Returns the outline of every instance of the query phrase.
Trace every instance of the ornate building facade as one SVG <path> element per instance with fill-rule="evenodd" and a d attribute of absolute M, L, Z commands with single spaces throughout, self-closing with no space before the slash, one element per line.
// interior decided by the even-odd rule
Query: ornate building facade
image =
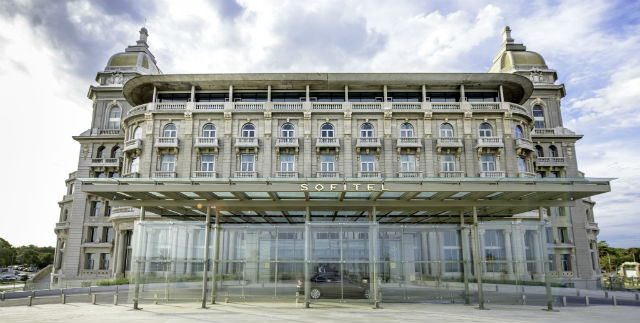
<path fill-rule="evenodd" d="M 143 276 L 201 276 L 203 269 L 214 270 L 213 279 L 243 280 L 242 287 L 257 282 L 275 284 L 302 279 L 328 271 L 373 281 L 392 296 L 391 282 L 400 281 L 411 284 L 431 279 L 471 279 L 481 272 L 485 279 L 512 281 L 549 279 L 561 284 L 591 288 L 599 285 L 600 269 L 596 246 L 598 230 L 589 196 L 609 191 L 609 180 L 585 178 L 578 168 L 574 143 L 582 137 L 563 127 L 560 102 L 566 91 L 541 56 L 512 41 L 508 27 L 503 31 L 504 41 L 489 73 L 436 74 L 384 73 L 161 74 L 147 44 L 147 31 L 143 28 L 136 44 L 111 57 L 88 94 L 93 103 L 92 128 L 73 138 L 81 144 L 78 167 L 67 180 L 67 192 L 60 204 L 60 219 L 55 228 L 58 238 L 53 278 L 57 283 L 135 276 L 134 268 Z M 202 220 L 216 218 L 210 239 Z"/>

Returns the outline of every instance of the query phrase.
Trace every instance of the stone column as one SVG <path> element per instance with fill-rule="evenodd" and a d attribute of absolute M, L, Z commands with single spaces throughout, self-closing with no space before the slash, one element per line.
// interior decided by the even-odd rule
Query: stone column
<path fill-rule="evenodd" d="M 428 232 L 428 242 L 429 252 L 430 260 L 429 258 L 430 270 L 432 275 L 436 275 L 439 277 L 441 276 L 441 272 L 440 267 L 441 259 L 439 249 L 439 245 L 437 239 L 437 232 Z"/>
<path fill-rule="evenodd" d="M 478 297 L 479 309 L 484 309 L 484 302 L 482 282 L 482 271 L 480 260 L 480 242 L 478 226 L 477 211 L 477 207 L 473 205 L 472 209 L 473 215 L 473 228 L 471 232 L 471 236 L 473 244 L 473 258 L 474 272 L 476 277 L 477 283 Z"/>
<path fill-rule="evenodd" d="M 187 232 L 187 243 L 186 248 L 187 246 L 186 255 L 187 262 L 186 265 L 186 274 L 190 276 L 193 272 L 193 266 L 192 259 L 193 261 L 194 240 L 194 233 L 193 229 L 189 228 Z"/>
<path fill-rule="evenodd" d="M 211 226 L 211 207 L 207 205 L 207 209 L 205 221 L 205 240 L 203 260 L 203 274 L 202 281 L 201 308 L 206 308 L 207 296 L 207 286 L 208 272 L 209 254 L 209 250 L 210 238 L 209 238 Z"/>
<path fill-rule="evenodd" d="M 506 265 L 507 275 L 508 279 L 514 279 L 513 268 L 512 248 L 511 241 L 511 237 L 512 235 L 510 230 L 508 229 L 504 229 L 505 251 Z"/>

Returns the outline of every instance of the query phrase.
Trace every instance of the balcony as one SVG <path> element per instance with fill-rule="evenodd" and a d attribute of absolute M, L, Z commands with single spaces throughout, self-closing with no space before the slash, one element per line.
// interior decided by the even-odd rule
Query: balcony
<path fill-rule="evenodd" d="M 419 102 L 392 102 L 392 109 L 395 110 L 418 110 L 422 109 L 422 104 Z"/>
<path fill-rule="evenodd" d="M 198 148 L 218 148 L 218 138 L 216 137 L 196 137 L 195 143 L 195 147 Z"/>
<path fill-rule="evenodd" d="M 493 137 L 478 137 L 476 147 L 479 148 L 500 148 L 504 147 L 504 145 L 501 137 L 491 136 Z"/>
<path fill-rule="evenodd" d="M 276 171 L 275 176 L 279 178 L 298 178 L 298 172 L 292 171 Z"/>
<path fill-rule="evenodd" d="M 192 175 L 192 178 L 216 178 L 217 176 L 216 172 L 214 171 L 194 171 Z"/>
<path fill-rule="evenodd" d="M 536 173 L 530 172 L 518 172 L 518 177 L 523 178 L 536 178 Z"/>
<path fill-rule="evenodd" d="M 354 110 L 358 111 L 359 110 L 382 110 L 382 102 L 353 102 L 352 104 L 351 102 L 351 107 L 352 111 Z"/>
<path fill-rule="evenodd" d="M 301 102 L 275 102 L 271 105 L 273 106 L 273 110 L 278 110 L 293 111 L 302 110 L 303 108 L 303 103 Z"/>
<path fill-rule="evenodd" d="M 401 178 L 417 178 L 422 177 L 422 172 L 412 171 L 402 171 L 398 172 L 398 177 Z"/>
<path fill-rule="evenodd" d="M 140 173 L 138 172 L 129 172 L 131 173 L 126 173 L 121 176 L 123 178 L 140 178 Z"/>
<path fill-rule="evenodd" d="M 521 149 L 531 151 L 535 150 L 534 149 L 533 143 L 531 140 L 523 138 L 516 138 L 515 141 L 516 149 Z"/>
<path fill-rule="evenodd" d="M 56 230 L 61 230 L 68 229 L 70 227 L 70 223 L 67 221 L 63 221 L 65 222 L 60 222 L 56 223 L 55 231 Z"/>
<path fill-rule="evenodd" d="M 178 138 L 174 137 L 156 137 L 154 146 L 157 148 L 178 148 Z"/>
<path fill-rule="evenodd" d="M 397 139 L 397 147 L 402 148 L 421 148 L 422 144 L 420 138 L 416 137 L 403 137 Z"/>
<path fill-rule="evenodd" d="M 436 147 L 441 148 L 461 148 L 463 147 L 462 140 L 461 138 L 453 137 L 441 137 L 443 138 L 438 138 L 436 142 Z"/>
<path fill-rule="evenodd" d="M 551 137 L 558 136 L 568 136 L 572 137 L 581 136 L 579 135 L 578 135 L 574 132 L 568 129 L 561 127 L 557 127 L 555 128 L 534 128 L 531 134 L 533 135 L 531 136 Z"/>
<path fill-rule="evenodd" d="M 121 130 L 119 129 L 100 129 L 99 132 L 100 135 L 119 135 L 121 134 Z"/>
<path fill-rule="evenodd" d="M 452 110 L 459 110 L 461 109 L 460 104 L 459 102 L 432 102 L 431 105 L 432 110 L 445 110 L 443 111 Z"/>
<path fill-rule="evenodd" d="M 130 207 L 113 207 L 111 211 L 111 218 L 124 217 L 135 217 L 139 216 L 139 209 Z"/>
<path fill-rule="evenodd" d="M 442 178 L 460 178 L 465 177 L 465 173 L 462 171 L 446 171 L 442 172 L 439 172 L 439 177 Z"/>
<path fill-rule="evenodd" d="M 224 108 L 224 103 L 222 102 L 196 102 L 195 105 L 195 110 L 223 110 Z"/>
<path fill-rule="evenodd" d="M 505 175 L 504 171 L 483 171 L 485 172 L 480 172 L 480 177 L 485 178 L 500 178 L 505 177 Z"/>
<path fill-rule="evenodd" d="M 377 148 L 381 147 L 381 141 L 379 137 L 365 137 L 363 138 L 357 138 L 356 148 Z"/>
<path fill-rule="evenodd" d="M 235 177 L 238 178 L 257 178 L 257 172 L 253 171 L 235 171 Z"/>
<path fill-rule="evenodd" d="M 91 166 L 94 167 L 118 167 L 119 165 L 119 159 L 117 158 L 92 158 L 91 161 Z"/>
<path fill-rule="evenodd" d="M 264 108 L 265 102 L 235 102 L 234 105 L 234 110 L 242 110 L 249 111 L 264 110 Z"/>
<path fill-rule="evenodd" d="M 137 150 L 141 150 L 142 148 L 142 140 L 140 139 L 134 139 L 126 141 L 125 141 L 124 145 L 124 149 L 123 149 L 125 152 L 130 151 Z"/>
<path fill-rule="evenodd" d="M 360 178 L 380 178 L 381 176 L 381 172 L 377 171 L 362 171 L 357 173 L 357 177 Z"/>
<path fill-rule="evenodd" d="M 170 171 L 156 171 L 152 172 L 152 177 L 155 178 L 176 178 L 177 176 L 176 172 Z"/>
<path fill-rule="evenodd" d="M 343 108 L 343 102 L 313 102 L 312 105 L 312 110 L 329 111 L 342 110 Z"/>
<path fill-rule="evenodd" d="M 235 146 L 238 148 L 255 148 L 259 147 L 259 142 L 258 138 L 252 137 L 237 137 L 236 139 Z"/>
<path fill-rule="evenodd" d="M 318 172 L 316 173 L 316 177 L 321 178 L 338 178 L 340 177 L 339 172 L 330 171 L 326 171 L 324 172 Z"/>
<path fill-rule="evenodd" d="M 186 108 L 186 102 L 158 102 L 156 103 L 155 104 L 155 109 L 158 110 L 185 110 Z"/>
<path fill-rule="evenodd" d="M 500 103 L 498 102 L 470 102 L 472 110 L 500 110 L 501 108 Z"/>
<path fill-rule="evenodd" d="M 324 137 L 322 138 L 317 138 L 316 145 L 316 147 L 321 148 L 331 147 L 338 148 L 340 147 L 340 144 L 338 138 L 332 137 Z"/>
<path fill-rule="evenodd" d="M 565 157 L 537 157 L 536 162 L 536 166 L 538 167 L 553 166 L 558 166 L 563 167 L 567 166 L 567 162 Z"/>
<path fill-rule="evenodd" d="M 276 140 L 275 146 L 284 148 L 291 147 L 297 148 L 299 145 L 298 138 L 284 137 L 277 137 Z"/>
<path fill-rule="evenodd" d="M 587 222 L 585 223 L 585 227 L 588 231 L 589 230 L 599 231 L 599 228 L 598 223 L 594 222 Z"/>

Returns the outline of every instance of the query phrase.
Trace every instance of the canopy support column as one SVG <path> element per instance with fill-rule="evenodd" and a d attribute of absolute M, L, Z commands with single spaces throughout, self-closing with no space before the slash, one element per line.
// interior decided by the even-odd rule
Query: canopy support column
<path fill-rule="evenodd" d="M 553 311 L 553 299 L 552 295 L 550 278 L 549 267 L 547 263 L 546 249 L 544 247 L 543 232 L 544 228 L 543 209 L 542 207 L 538 207 L 538 213 L 539 217 L 540 225 L 538 232 L 538 239 L 540 247 L 540 255 L 543 268 L 544 272 L 546 294 L 547 308 L 548 311 Z"/>
<path fill-rule="evenodd" d="M 135 281 L 134 297 L 133 302 L 133 308 L 137 310 L 137 309 L 141 309 L 139 307 L 139 298 L 140 278 L 140 274 L 141 266 L 140 262 L 137 258 L 136 260 L 136 264 Z M 140 207 L 140 214 L 139 221 L 144 221 L 146 216 L 146 211 L 144 206 Z M 155 93 L 155 89 L 154 87 L 154 91 Z M 142 234 L 141 232 L 138 234 Z M 155 99 L 155 94 L 154 97 Z"/>
<path fill-rule="evenodd" d="M 378 241 L 377 218 L 377 211 L 375 206 L 372 206 L 369 212 L 370 230 L 370 235 L 372 251 L 369 253 L 371 258 L 369 263 L 370 265 L 370 277 L 369 281 L 370 285 L 370 291 L 369 296 L 373 301 L 373 308 L 375 309 L 379 308 L 378 288 L 378 284 L 379 280 L 377 270 L 377 255 Z"/>
<path fill-rule="evenodd" d="M 310 308 L 310 292 L 311 286 L 310 263 L 311 259 L 310 254 L 311 250 L 310 241 L 310 236 L 311 232 L 310 228 L 311 220 L 310 208 L 307 206 L 305 209 L 305 232 L 304 236 L 305 240 L 305 251 L 304 274 L 304 282 L 305 308 Z"/>
<path fill-rule="evenodd" d="M 460 235 L 462 251 L 463 270 L 464 292 L 465 305 L 470 305 L 469 288 L 469 274 L 468 257 L 467 259 L 468 253 L 468 249 L 469 249 L 467 240 L 469 235 L 468 234 L 468 230 L 465 225 L 464 220 L 464 213 L 462 210 L 460 213 Z"/>
<path fill-rule="evenodd" d="M 473 257 L 474 273 L 477 281 L 478 301 L 479 309 L 484 309 L 484 302 L 482 282 L 482 275 L 480 263 L 480 255 L 479 232 L 478 228 L 477 207 L 473 205 L 472 209 L 473 215 L 473 228 L 471 232 L 473 248 Z"/>
<path fill-rule="evenodd" d="M 203 262 L 203 276 L 202 281 L 201 308 L 206 308 L 207 296 L 208 272 L 210 237 L 211 225 L 210 227 L 211 215 L 211 207 L 207 206 L 205 224 L 205 240 Z"/>
<path fill-rule="evenodd" d="M 214 205 L 213 207 L 215 214 L 214 241 L 214 248 L 212 268 L 211 296 L 211 304 L 215 304 L 216 300 L 216 288 L 217 280 L 218 264 L 218 260 L 220 237 L 220 224 L 219 217 L 220 217 L 218 209 Z"/>

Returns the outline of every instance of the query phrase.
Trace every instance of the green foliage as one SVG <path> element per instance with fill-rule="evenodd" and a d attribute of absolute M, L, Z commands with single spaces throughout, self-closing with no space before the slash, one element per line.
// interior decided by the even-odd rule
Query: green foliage
<path fill-rule="evenodd" d="M 14 247 L 4 239 L 0 238 L 0 265 L 4 266 L 17 265 L 33 265 L 41 269 L 53 263 L 55 248 L 53 247 L 38 247 L 33 245 Z"/>
<path fill-rule="evenodd" d="M 129 284 L 129 280 L 126 278 L 117 278 L 113 280 L 102 280 L 97 282 L 97 286 L 101 286 L 118 285 L 122 285 Z"/>
<path fill-rule="evenodd" d="M 598 241 L 598 247 L 600 262 L 602 269 L 608 272 L 616 272 L 619 268 L 621 264 L 625 262 L 640 261 L 640 248 L 616 248 L 609 246 L 606 241 Z"/>

